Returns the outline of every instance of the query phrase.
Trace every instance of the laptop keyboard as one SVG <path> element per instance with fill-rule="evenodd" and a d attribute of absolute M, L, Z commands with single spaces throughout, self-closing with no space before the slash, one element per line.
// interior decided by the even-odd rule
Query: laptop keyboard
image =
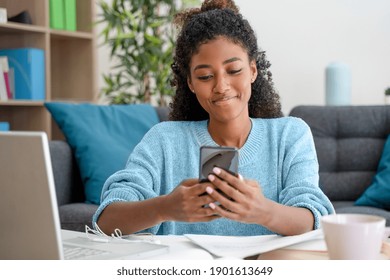
<path fill-rule="evenodd" d="M 96 256 L 108 254 L 108 252 L 106 251 L 95 249 L 86 248 L 82 247 L 74 246 L 67 244 L 65 245 L 64 246 L 64 257 L 66 260 L 77 259 L 87 259 L 93 256 Z"/>

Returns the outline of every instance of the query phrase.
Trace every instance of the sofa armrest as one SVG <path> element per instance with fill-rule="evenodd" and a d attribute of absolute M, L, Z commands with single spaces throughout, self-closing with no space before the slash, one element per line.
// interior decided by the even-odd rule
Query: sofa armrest
<path fill-rule="evenodd" d="M 57 198 L 57 202 L 59 206 L 71 203 L 80 202 L 84 202 L 85 200 L 83 188 L 78 168 L 71 149 L 69 145 L 64 141 L 54 140 L 49 142 L 49 146 L 51 157 L 54 179 L 56 191 Z"/>
<path fill-rule="evenodd" d="M 155 107 L 155 109 L 159 118 L 159 119 L 161 122 L 164 121 L 168 121 L 169 119 L 169 114 L 171 109 L 169 107 L 165 106 L 166 107 Z"/>

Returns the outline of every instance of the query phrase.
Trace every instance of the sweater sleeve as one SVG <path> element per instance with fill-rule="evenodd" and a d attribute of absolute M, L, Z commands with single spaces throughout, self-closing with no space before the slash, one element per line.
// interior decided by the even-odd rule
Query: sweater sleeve
<path fill-rule="evenodd" d="M 161 170 L 164 157 L 163 149 L 161 144 L 158 140 L 158 133 L 153 127 L 144 137 L 139 144 L 135 147 L 128 160 L 125 168 L 111 175 L 106 181 L 102 189 L 101 198 L 101 203 L 93 217 L 92 223 L 95 225 L 104 209 L 113 202 L 126 201 L 140 201 L 156 197 L 160 194 L 161 182 Z M 144 231 L 156 234 L 160 225 L 157 225 Z"/>
<path fill-rule="evenodd" d="M 314 219 L 314 229 L 320 228 L 320 217 L 329 214 L 334 213 L 334 208 L 330 201 L 322 191 L 319 186 L 319 170 L 317 156 L 311 131 L 307 124 L 302 119 L 292 118 L 291 124 L 284 132 L 281 142 L 285 142 L 284 151 L 280 153 L 282 164 L 282 190 L 280 194 L 280 203 L 290 206 L 307 208 L 313 213 Z"/>

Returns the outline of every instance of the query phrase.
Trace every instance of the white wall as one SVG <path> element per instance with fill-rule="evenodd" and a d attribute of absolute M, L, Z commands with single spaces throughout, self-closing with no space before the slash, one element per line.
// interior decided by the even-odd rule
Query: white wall
<path fill-rule="evenodd" d="M 343 61 L 351 66 L 352 80 L 352 105 L 384 104 L 384 89 L 390 86 L 390 0 L 384 0 L 235 0 L 242 13 L 250 22 L 257 34 L 260 47 L 265 50 L 270 61 L 275 85 L 281 97 L 283 111 L 287 114 L 294 106 L 302 104 L 321 105 L 325 104 L 324 72 L 327 65 L 334 61 Z M 99 48 L 99 73 L 109 72 L 109 61 L 107 49 Z M 99 87 L 103 82 L 99 76 Z"/>

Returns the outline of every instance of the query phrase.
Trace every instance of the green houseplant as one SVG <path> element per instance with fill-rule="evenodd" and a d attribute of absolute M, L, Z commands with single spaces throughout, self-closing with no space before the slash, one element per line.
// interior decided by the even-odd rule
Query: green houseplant
<path fill-rule="evenodd" d="M 384 93 L 385 97 L 385 103 L 386 105 L 390 105 L 390 87 L 386 88 Z"/>
<path fill-rule="evenodd" d="M 170 81 L 173 47 L 175 35 L 175 30 L 172 24 L 174 14 L 180 9 L 194 4 L 198 0 L 112 0 L 110 5 L 106 1 L 100 0 L 99 3 L 102 13 L 98 15 L 98 24 L 105 24 L 100 36 L 104 38 L 104 44 L 108 44 L 111 51 L 111 60 L 115 62 L 109 74 L 103 74 L 105 85 L 101 92 L 111 104 L 146 103 L 151 103 L 153 99 L 158 105 L 165 106 L 174 92 L 170 85 Z"/>

